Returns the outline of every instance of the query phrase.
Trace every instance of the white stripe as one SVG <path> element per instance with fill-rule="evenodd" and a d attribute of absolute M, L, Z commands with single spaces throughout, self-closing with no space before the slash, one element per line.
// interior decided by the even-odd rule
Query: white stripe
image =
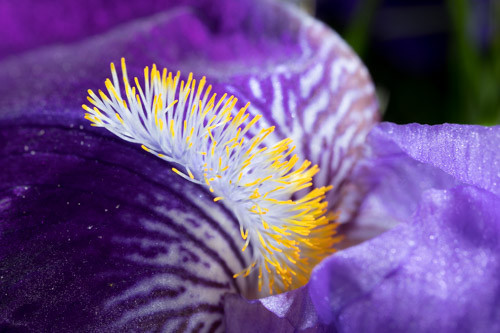
<path fill-rule="evenodd" d="M 342 75 L 342 70 L 349 74 L 355 73 L 360 67 L 360 63 L 358 59 L 354 57 L 349 58 L 341 58 L 333 62 L 330 71 L 330 78 L 331 80 L 330 87 L 333 92 L 337 91 L 339 87 L 341 81 Z"/>
<path fill-rule="evenodd" d="M 258 99 L 262 99 L 263 95 L 262 90 L 260 84 L 260 82 L 256 79 L 252 77 L 252 78 L 249 79 L 249 85 L 253 95 Z"/>
<path fill-rule="evenodd" d="M 328 106 L 329 102 L 329 94 L 327 90 L 323 90 L 318 94 L 314 98 L 304 110 L 303 116 L 304 118 L 304 128 L 307 133 L 311 133 L 313 129 L 313 125 L 316 120 L 319 113 L 326 110 Z"/>
<path fill-rule="evenodd" d="M 302 98 L 308 98 L 311 93 L 313 89 L 321 80 L 323 75 L 324 69 L 324 65 L 320 62 L 307 72 L 300 77 L 300 81 L 301 95 Z"/>

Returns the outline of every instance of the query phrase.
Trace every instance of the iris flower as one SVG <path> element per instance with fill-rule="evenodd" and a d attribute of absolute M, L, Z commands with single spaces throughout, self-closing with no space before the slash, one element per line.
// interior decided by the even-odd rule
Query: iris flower
<path fill-rule="evenodd" d="M 0 331 L 41 332 L 162 331 L 297 332 L 464 331 L 485 332 L 500 331 L 500 128 L 446 124 L 437 126 L 378 124 L 376 96 L 367 71 L 347 45 L 331 30 L 299 11 L 284 4 L 262 1 L 216 1 L 147 3 L 142 1 L 76 2 L 61 0 L 49 4 L 20 0 L 0 3 L 2 31 L 0 74 Z M 331 213 L 345 238 L 334 255 L 329 245 L 319 255 L 322 259 L 309 275 L 297 268 L 301 287 L 282 285 L 286 292 L 271 295 L 272 288 L 259 290 L 258 270 L 254 269 L 246 277 L 233 275 L 246 270 L 255 258 L 256 242 L 242 252 L 245 240 L 234 209 L 215 199 L 209 188 L 171 171 L 174 165 L 85 120 L 81 107 L 88 89 L 104 89 L 110 62 L 118 63 L 125 56 L 129 77 L 142 76 L 143 68 L 152 64 L 181 72 L 185 81 L 189 72 L 199 81 L 204 75 L 216 94 L 233 94 L 238 100 L 234 112 L 250 101 L 249 114 L 263 116 L 254 130 L 275 126 L 264 142 L 269 147 L 289 137 L 294 141 L 296 154 L 320 166 L 313 187 L 334 186 L 326 195 Z"/>

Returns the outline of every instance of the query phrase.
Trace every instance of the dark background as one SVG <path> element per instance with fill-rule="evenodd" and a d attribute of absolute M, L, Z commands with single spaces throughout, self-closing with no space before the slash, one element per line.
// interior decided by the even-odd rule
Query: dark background
<path fill-rule="evenodd" d="M 303 3 L 316 16 L 342 35 L 361 57 L 367 66 L 376 84 L 384 120 L 399 123 L 414 122 L 432 124 L 448 122 L 493 125 L 500 124 L 500 0 L 318 0 Z"/>

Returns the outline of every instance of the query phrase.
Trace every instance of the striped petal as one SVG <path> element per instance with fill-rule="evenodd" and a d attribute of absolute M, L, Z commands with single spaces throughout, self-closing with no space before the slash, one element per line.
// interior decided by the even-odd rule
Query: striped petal
<path fill-rule="evenodd" d="M 47 106 L 57 106 L 60 112 L 75 112 L 75 92 L 87 91 L 88 87 L 100 86 L 107 76 L 107 65 L 112 61 L 118 62 L 121 57 L 126 57 L 131 78 L 142 75 L 143 67 L 152 63 L 185 73 L 193 72 L 196 79 L 207 75 L 207 80 L 213 83 L 215 92 L 233 94 L 243 104 L 249 101 L 253 104 L 249 110 L 251 115 L 262 114 L 264 118 L 248 134 L 253 136 L 263 128 L 276 125 L 275 133 L 269 136 L 265 144 L 270 145 L 286 138 L 293 139 L 299 156 L 319 166 L 320 172 L 313 182 L 316 187 L 334 185 L 327 198 L 331 211 L 340 211 L 340 222 L 348 221 L 356 209 L 361 196 L 360 190 L 348 179 L 356 162 L 361 156 L 364 139 L 371 127 L 378 121 L 377 104 L 373 85 L 368 72 L 359 59 L 344 41 L 334 32 L 297 9 L 277 3 L 258 3 L 243 1 L 237 6 L 222 2 L 220 11 L 211 10 L 212 4 L 199 4 L 195 7 L 179 6 L 160 13 L 151 18 L 124 25 L 68 47 L 53 47 L 39 52 L 29 53 L 20 58 L 10 58 L 0 65 L 0 80 L 11 83 L 7 86 L 0 86 L 0 95 L 5 99 L 2 104 L 10 109 L 10 114 L 47 111 Z M 90 33 L 82 28 L 75 33 L 76 37 Z"/>
<path fill-rule="evenodd" d="M 252 102 L 251 113 L 263 113 L 262 127 L 275 125 L 279 130 L 264 143 L 271 145 L 287 137 L 296 140 L 296 152 L 323 168 L 315 186 L 333 184 L 336 188 L 329 194 L 333 209 L 342 209 L 346 221 L 352 209 L 343 202 L 360 194 L 344 181 L 359 157 L 365 134 L 377 119 L 374 93 L 367 71 L 346 44 L 335 34 L 316 21 L 285 5 L 265 2 L 242 1 L 237 4 L 221 1 L 219 8 L 208 2 L 190 6 L 169 3 L 156 15 L 115 26 L 131 17 L 126 15 L 113 16 L 116 6 L 96 8 L 75 6 L 74 10 L 90 20 L 82 22 L 70 15 L 57 27 L 31 21 L 43 37 L 40 41 L 9 36 L 10 48 L 0 66 L 0 158 L 3 172 L 0 176 L 0 280 L 0 309 L 0 329 L 26 329 L 38 331 L 65 331 L 184 330 L 223 331 L 223 294 L 241 293 L 251 297 L 257 287 L 254 277 L 234 280 L 232 276 L 252 263 L 240 249 L 244 246 L 235 218 L 214 201 L 209 193 L 171 173 L 171 165 L 103 132 L 91 129 L 84 120 L 80 107 L 86 88 L 100 86 L 106 77 L 108 63 L 126 56 L 131 77 L 139 76 L 144 66 L 152 63 L 199 77 L 205 75 L 214 84 L 213 91 L 232 93 L 243 103 Z M 85 22 L 94 22 L 105 11 L 110 19 L 97 30 L 85 26 Z M 63 38 L 66 24 L 76 28 Z M 140 9 L 136 15 L 145 16 L 153 11 Z M 62 39 L 73 43 L 49 46 Z M 14 54 L 20 50 L 31 50 L 21 55 Z M 47 5 L 47 13 L 57 8 Z M 61 1 L 62 9 L 69 4 Z"/>
<path fill-rule="evenodd" d="M 276 126 L 275 134 L 268 138 L 268 142 L 274 142 L 287 138 L 293 139 L 299 156 L 312 162 L 320 167 L 320 171 L 313 181 L 315 186 L 333 185 L 333 190 L 327 194 L 330 209 L 340 213 L 339 222 L 347 222 L 355 212 L 362 194 L 359 188 L 348 180 L 357 161 L 362 157 L 364 139 L 372 127 L 379 119 L 374 87 L 367 70 L 353 51 L 337 34 L 315 20 L 292 8 L 283 8 L 275 4 L 272 13 L 288 18 L 289 29 L 295 32 L 294 42 L 298 47 L 294 50 L 286 49 L 282 51 L 285 55 L 277 63 L 258 68 L 252 67 L 244 72 L 232 75 L 227 87 L 228 91 L 243 100 L 252 102 L 251 112 L 264 114 L 264 119 L 259 126 Z"/>
<path fill-rule="evenodd" d="M 1 261 L 0 270 L 2 298 L 0 312 L 4 328 L 22 327 L 31 331 L 91 331 L 158 330 L 177 331 L 184 327 L 189 331 L 198 328 L 206 330 L 222 328 L 222 294 L 227 293 L 243 293 L 249 286 L 250 279 L 233 279 L 233 274 L 247 266 L 249 260 L 240 249 L 242 245 L 236 220 L 220 205 L 214 205 L 210 193 L 170 172 L 165 163 L 116 139 L 76 126 L 77 120 L 65 117 L 67 127 L 27 121 L 13 123 L 1 122 L 1 141 L 10 140 L 0 150 L 0 164 L 4 166 L 0 178 Z"/>

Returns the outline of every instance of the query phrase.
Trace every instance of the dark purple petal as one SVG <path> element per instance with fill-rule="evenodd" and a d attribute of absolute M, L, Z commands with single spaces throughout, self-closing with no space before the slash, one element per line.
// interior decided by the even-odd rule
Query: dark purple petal
<path fill-rule="evenodd" d="M 500 271 L 500 209 L 500 198 L 492 193 L 473 186 L 460 185 L 450 190 L 428 190 L 422 194 L 422 200 L 411 223 L 400 225 L 378 237 L 361 245 L 343 251 L 322 262 L 315 270 L 309 285 L 312 300 L 322 321 L 333 325 L 341 332 L 403 332 L 491 332 L 500 330 L 500 282 L 498 278 Z"/>
<path fill-rule="evenodd" d="M 248 253 L 241 253 L 242 240 L 235 219 L 220 205 L 214 205 L 210 194 L 172 173 L 168 164 L 155 157 L 98 130 L 91 131 L 78 124 L 79 120 L 64 117 L 69 126 L 26 123 L 0 122 L 0 163 L 3 167 L 0 177 L 0 294 L 0 329 L 24 328 L 33 331 L 139 331 L 163 329 L 177 331 L 184 327 L 189 330 L 197 328 L 205 330 L 222 328 L 222 303 L 225 292 L 245 292 L 251 279 L 233 279 L 232 275 L 249 265 Z"/>
<path fill-rule="evenodd" d="M 344 180 L 360 155 L 365 134 L 377 119 L 374 90 L 367 72 L 358 59 L 337 35 L 304 14 L 279 3 L 244 1 L 215 3 L 208 1 L 187 6 L 180 6 L 148 16 L 154 6 L 143 9 L 139 3 L 79 6 L 64 2 L 61 8 L 74 8 L 64 19 L 43 21 L 44 13 L 53 13 L 60 9 L 49 4 L 32 20 L 25 21 L 35 3 L 21 2 L 17 8 L 20 14 L 8 14 L 5 31 L 13 32 L 6 40 L 5 58 L 0 64 L 0 220 L 0 307 L 1 329 L 28 329 L 34 331 L 173 330 L 222 330 L 223 293 L 230 292 L 250 295 L 255 285 L 251 279 L 236 281 L 231 276 L 249 263 L 240 250 L 242 242 L 235 220 L 204 191 L 171 173 L 169 165 L 101 130 L 92 129 L 84 121 L 80 106 L 88 88 L 102 88 L 104 79 L 109 76 L 109 62 L 126 56 L 130 74 L 140 76 L 143 67 L 152 63 L 174 70 L 193 71 L 196 78 L 206 75 L 214 84 L 214 91 L 234 93 L 242 102 L 251 101 L 254 106 L 253 113 L 261 112 L 265 115 L 261 126 L 278 125 L 271 142 L 290 136 L 296 140 L 298 152 L 324 167 L 316 185 L 334 184 L 338 187 L 331 194 L 335 208 L 342 204 L 340 193 L 348 188 Z M 127 21 L 132 14 L 144 19 Z M 14 8 L 2 2 L 2 8 Z M 32 38 L 35 30 L 40 38 Z M 31 50 L 20 55 L 15 52 Z"/>

